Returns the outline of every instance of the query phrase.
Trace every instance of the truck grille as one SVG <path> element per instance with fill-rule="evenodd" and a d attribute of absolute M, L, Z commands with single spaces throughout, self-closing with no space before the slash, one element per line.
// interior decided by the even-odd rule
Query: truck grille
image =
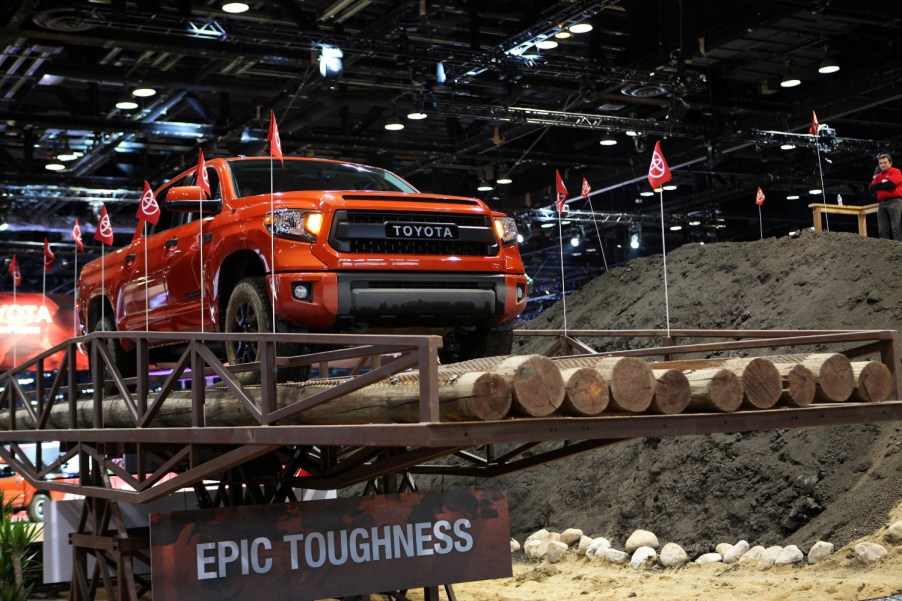
<path fill-rule="evenodd" d="M 355 254 L 448 255 L 465 256 L 493 256 L 498 254 L 499 246 L 492 228 L 490 217 L 483 215 L 342 210 L 335 213 L 329 240 L 331 246 L 341 252 Z M 456 239 L 429 239 L 388 237 L 385 226 L 390 223 L 417 224 L 440 224 L 452 226 L 458 234 Z"/>

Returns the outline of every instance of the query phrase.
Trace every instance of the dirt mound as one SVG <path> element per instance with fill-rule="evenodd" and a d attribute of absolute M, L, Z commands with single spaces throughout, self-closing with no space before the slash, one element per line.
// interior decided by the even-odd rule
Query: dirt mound
<path fill-rule="evenodd" d="M 805 549 L 820 538 L 841 545 L 883 526 L 894 505 L 902 498 L 902 424 L 893 423 L 711 436 L 634 440 L 499 479 L 511 492 L 512 533 L 522 535 L 543 527 L 562 529 L 573 525 L 621 544 L 635 528 L 653 530 L 663 542 L 678 541 L 692 554 L 718 542 L 745 539 L 754 544 L 796 544 Z M 902 329 L 902 244 L 848 234 L 804 234 L 799 238 L 768 239 L 757 242 L 682 246 L 667 256 L 672 328 L 774 329 Z M 662 260 L 659 256 L 642 258 L 604 274 L 567 298 L 567 320 L 569 329 L 632 329 L 665 327 Z M 533 329 L 562 329 L 562 303 L 557 303 L 526 326 Z M 596 342 L 600 351 L 651 344 L 642 340 L 609 339 Z M 548 343 L 533 339 L 520 339 L 515 353 L 538 352 Z"/>

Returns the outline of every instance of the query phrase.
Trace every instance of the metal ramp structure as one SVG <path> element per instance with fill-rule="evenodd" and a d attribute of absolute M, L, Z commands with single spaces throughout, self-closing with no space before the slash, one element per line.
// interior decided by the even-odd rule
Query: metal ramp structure
<path fill-rule="evenodd" d="M 86 497 L 77 532 L 71 536 L 74 561 L 71 599 L 94 600 L 101 588 L 109 599 L 136 601 L 149 590 L 149 581 L 134 572 L 134 560 L 149 562 L 148 530 L 128 528 L 118 507 L 119 502 L 145 504 L 184 489 L 193 490 L 202 509 L 297 501 L 297 488 L 330 490 L 362 485 L 364 494 L 415 491 L 417 474 L 493 477 L 637 437 L 663 437 L 902 420 L 902 401 L 816 404 L 806 407 L 669 415 L 602 414 L 596 417 L 550 417 L 458 422 L 442 421 L 438 396 L 438 337 L 309 334 L 127 333 L 97 332 L 51 348 L 0 376 L 0 456 L 35 486 Z M 893 371 L 896 392 L 902 390 L 896 331 L 848 331 L 656 330 L 523 331 L 516 335 L 549 337 L 548 356 L 595 354 L 587 340 L 616 337 L 659 339 L 660 346 L 622 350 L 604 355 L 659 356 L 666 359 L 697 353 L 747 351 L 766 348 L 828 347 L 851 357 L 876 356 Z M 324 424 L 304 424 L 304 413 L 371 384 L 410 370 L 418 370 L 420 382 L 416 421 L 400 423 Z M 330 361 L 353 362 L 352 375 L 326 390 L 287 404 L 275 374 L 278 367 L 312 365 L 327 373 Z M 242 425 L 208 425 L 208 378 L 215 376 L 233 400 Z M 123 378 L 106 349 L 109 338 L 129 338 L 135 342 L 137 377 Z M 225 339 L 259 344 L 260 362 L 226 366 L 215 351 Z M 173 366 L 163 373 L 151 371 L 149 346 L 163 341 L 182 350 Z M 190 402 L 180 425 L 167 426 L 168 401 L 178 388 L 190 390 Z M 38 447 L 34 461 L 22 450 L 23 443 L 60 442 L 61 456 L 46 466 Z M 80 460 L 77 483 L 49 482 L 43 479 L 75 456 Z M 79 347 L 91 355 L 90 381 L 81 381 L 75 367 Z M 291 357 L 277 356 L 279 342 L 303 343 L 310 353 Z M 259 371 L 259 389 L 240 384 L 235 372 Z M 114 407 L 128 422 L 127 427 L 105 427 L 105 417 Z M 59 370 L 44 370 L 45 360 L 56 353 L 64 354 Z M 426 599 L 438 599 L 438 587 L 425 590 Z M 124 489 L 111 486 L 113 475 L 126 484 Z M 23 387 L 27 375 L 34 386 Z M 388 594 L 404 599 L 403 591 Z M 90 570 L 88 556 L 96 559 Z"/>

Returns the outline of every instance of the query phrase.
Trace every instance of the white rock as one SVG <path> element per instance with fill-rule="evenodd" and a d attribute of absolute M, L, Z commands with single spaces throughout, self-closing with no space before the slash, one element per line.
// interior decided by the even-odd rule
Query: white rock
<path fill-rule="evenodd" d="M 756 561 L 760 559 L 763 554 L 766 548 L 760 545 L 755 545 L 757 546 L 752 547 L 740 558 L 740 562 Z"/>
<path fill-rule="evenodd" d="M 590 558 L 599 556 L 600 552 L 606 549 L 611 548 L 611 545 L 607 538 L 602 537 L 598 537 L 593 539 L 591 543 L 586 552 L 587 557 L 591 557 Z"/>
<path fill-rule="evenodd" d="M 580 541 L 580 540 L 583 535 L 583 531 L 579 529 L 572 528 L 568 528 L 560 534 L 560 541 L 568 546 L 568 547 Z"/>
<path fill-rule="evenodd" d="M 670 568 L 680 567 L 688 562 L 688 557 L 684 549 L 678 544 L 670 542 L 664 545 L 660 553 L 660 561 L 663 566 Z"/>
<path fill-rule="evenodd" d="M 547 554 L 546 554 L 548 562 L 554 564 L 560 561 L 569 548 L 565 543 L 558 541 L 550 541 L 549 544 Z"/>
<path fill-rule="evenodd" d="M 705 565 L 713 563 L 718 563 L 722 562 L 722 554 L 716 553 L 707 553 L 702 555 L 696 559 L 694 563 L 698 565 Z"/>
<path fill-rule="evenodd" d="M 729 543 L 720 543 L 715 546 L 715 551 L 723 556 L 733 545 Z"/>
<path fill-rule="evenodd" d="M 723 561 L 727 564 L 732 564 L 737 562 L 741 559 L 743 555 L 749 551 L 750 547 L 749 543 L 745 540 L 741 540 L 733 545 L 723 553 Z"/>
<path fill-rule="evenodd" d="M 796 545 L 788 545 L 782 549 L 782 550 L 775 560 L 774 564 L 779 566 L 800 563 L 805 559 L 804 555 Z"/>
<path fill-rule="evenodd" d="M 854 548 L 854 553 L 859 560 L 865 564 L 870 564 L 877 561 L 887 553 L 887 549 L 877 543 L 869 542 L 856 544 Z"/>
<path fill-rule="evenodd" d="M 647 546 L 642 546 L 634 552 L 630 560 L 630 565 L 634 570 L 638 570 L 643 564 L 657 556 L 655 549 Z"/>
<path fill-rule="evenodd" d="M 592 542 L 591 538 L 584 535 L 581 538 L 577 547 L 577 556 L 585 556 Z"/>
<path fill-rule="evenodd" d="M 533 540 L 527 540 L 523 545 L 523 550 L 526 557 L 530 559 L 540 559 L 544 557 L 547 552 L 549 541 L 544 541 L 535 539 Z"/>
<path fill-rule="evenodd" d="M 626 553 L 633 553 L 640 547 L 645 546 L 657 549 L 659 545 L 659 541 L 654 533 L 644 530 L 638 529 L 633 532 L 627 540 L 625 546 Z"/>
<path fill-rule="evenodd" d="M 510 547 L 511 553 L 513 553 L 520 550 L 521 546 L 519 542 L 512 538 L 511 537 L 510 543 Z"/>
<path fill-rule="evenodd" d="M 529 543 L 530 541 L 537 540 L 544 540 L 548 538 L 551 534 L 548 530 L 543 528 L 535 532 L 527 537 L 525 541 L 524 546 L 525 548 L 525 543 Z"/>
<path fill-rule="evenodd" d="M 759 562 L 760 565 L 765 567 L 774 565 L 775 561 L 779 556 L 783 549 L 781 546 L 771 546 L 766 549 L 761 555 Z"/>
<path fill-rule="evenodd" d="M 809 564 L 815 564 L 825 559 L 834 552 L 834 544 L 823 541 L 817 541 L 811 548 L 808 553 L 807 560 Z"/>
<path fill-rule="evenodd" d="M 889 526 L 886 536 L 887 541 L 893 544 L 902 544 L 902 521 L 898 521 Z"/>
<path fill-rule="evenodd" d="M 610 548 L 606 548 L 597 552 L 595 556 L 600 556 L 612 563 L 620 565 L 624 564 L 630 559 L 630 555 L 625 552 Z"/>

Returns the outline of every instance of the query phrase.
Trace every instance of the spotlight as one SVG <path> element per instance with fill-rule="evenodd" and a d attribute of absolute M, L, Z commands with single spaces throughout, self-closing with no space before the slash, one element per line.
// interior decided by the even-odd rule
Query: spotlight
<path fill-rule="evenodd" d="M 578 247 L 580 244 L 580 238 L 577 236 L 575 236 L 571 238 L 570 243 L 572 247 Z"/>
<path fill-rule="evenodd" d="M 342 62 L 343 54 L 342 49 L 326 45 L 322 45 L 319 61 L 319 70 L 322 77 L 336 76 L 341 73 L 343 66 Z"/>
<path fill-rule="evenodd" d="M 442 62 L 438 62 L 436 66 L 436 82 L 440 84 L 444 84 L 446 80 L 446 76 L 444 66 Z"/>
<path fill-rule="evenodd" d="M 633 249 L 638 249 L 639 247 L 639 235 L 637 234 L 631 234 L 630 237 L 630 247 Z"/>

